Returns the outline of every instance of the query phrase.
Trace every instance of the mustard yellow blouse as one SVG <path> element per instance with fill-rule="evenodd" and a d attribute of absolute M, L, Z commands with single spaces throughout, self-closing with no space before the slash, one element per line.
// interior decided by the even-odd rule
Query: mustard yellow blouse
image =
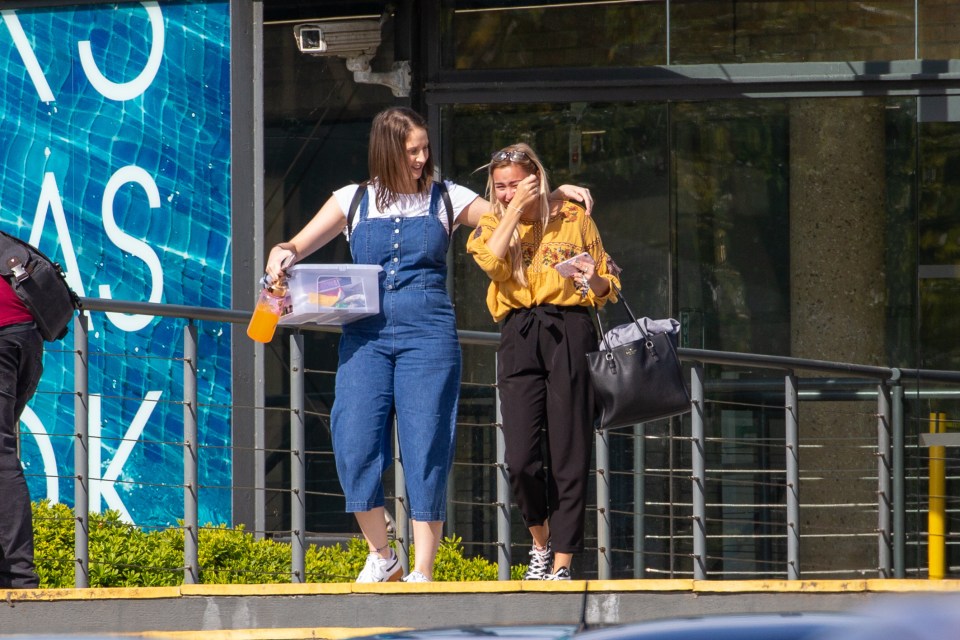
<path fill-rule="evenodd" d="M 620 288 L 620 280 L 608 272 L 607 257 L 596 225 L 580 205 L 566 200 L 544 230 L 540 222 L 528 223 L 521 221 L 518 226 L 528 286 L 521 285 L 513 278 L 510 254 L 501 259 L 492 254 L 486 244 L 500 220 L 493 212 L 484 215 L 467 242 L 467 250 L 491 279 L 486 298 L 488 308 L 495 321 L 503 320 L 511 310 L 549 304 L 561 306 L 602 306 L 607 300 L 616 301 L 614 286 Z M 590 253 L 596 263 L 595 272 L 611 283 L 608 295 L 597 297 L 591 289 L 583 299 L 575 287 L 573 279 L 562 277 L 552 266 L 585 251 Z"/>

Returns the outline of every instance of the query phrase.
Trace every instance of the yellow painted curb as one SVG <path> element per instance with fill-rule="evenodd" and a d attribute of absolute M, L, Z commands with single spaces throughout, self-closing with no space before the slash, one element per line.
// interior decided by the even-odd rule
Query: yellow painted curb
<path fill-rule="evenodd" d="M 960 580 L 953 579 L 943 580 L 908 579 L 870 579 L 866 581 L 868 590 L 876 592 L 902 592 L 906 593 L 925 592 L 955 592 L 960 591 Z"/>
<path fill-rule="evenodd" d="M 622 579 L 618 580 L 587 580 L 587 590 L 591 592 L 669 592 L 690 591 L 694 590 L 694 581 L 690 579 Z"/>
<path fill-rule="evenodd" d="M 693 591 L 699 593 L 755 593 L 759 592 L 778 593 L 829 593 L 862 592 L 867 590 L 866 580 L 745 580 L 741 581 L 701 580 L 693 580 Z"/>
<path fill-rule="evenodd" d="M 816 580 L 752 580 L 624 579 L 617 580 L 529 581 L 486 581 L 360 584 L 351 582 L 335 583 L 276 584 L 184 585 L 172 587 L 0 590 L 0 602 L 124 600 L 174 599 L 185 597 L 270 597 L 340 595 L 359 594 L 457 594 L 480 593 L 498 594 L 521 593 L 619 592 L 674 593 L 689 592 L 694 594 L 807 593 L 902 592 L 960 592 L 960 580 L 892 579 Z"/>
<path fill-rule="evenodd" d="M 439 588 L 430 592 L 455 593 L 506 593 L 519 592 L 520 588 L 519 581 L 464 581 L 462 582 L 444 582 L 422 583 L 403 583 L 409 587 L 422 586 L 425 584 L 434 585 Z"/>
<path fill-rule="evenodd" d="M 431 582 L 417 583 L 406 583 L 398 581 L 399 582 L 373 583 L 356 583 L 351 585 L 351 590 L 354 593 L 371 594 L 400 594 L 447 593 L 449 590 L 446 583 Z"/>
<path fill-rule="evenodd" d="M 220 585 L 203 584 L 191 585 L 181 585 L 180 590 L 183 596 L 285 596 L 308 595 L 340 595 L 352 593 L 352 583 L 280 583 L 278 584 L 242 584 Z"/>
<path fill-rule="evenodd" d="M 523 592 L 576 592 L 581 593 L 587 590 L 589 581 L 583 580 L 555 581 L 541 581 L 530 580 L 521 582 L 521 588 Z"/>
<path fill-rule="evenodd" d="M 33 589 L 0 591 L 0 599 L 9 602 L 80 600 L 146 599 L 180 598 L 180 587 L 117 587 L 119 588 L 51 589 Z"/>

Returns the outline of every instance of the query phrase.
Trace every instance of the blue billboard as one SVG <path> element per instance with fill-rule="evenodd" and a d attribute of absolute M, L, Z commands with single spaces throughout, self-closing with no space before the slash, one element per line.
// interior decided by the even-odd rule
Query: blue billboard
<path fill-rule="evenodd" d="M 230 110 L 229 2 L 169 2 L 143 1 L 0 12 L 0 229 L 33 243 L 64 267 L 70 285 L 80 296 L 230 309 L 231 305 Z M 168 525 L 183 517 L 183 389 L 182 336 L 185 320 L 151 316 L 93 312 L 89 314 L 90 360 L 90 510 L 117 509 L 125 520 L 147 527 Z M 21 422 L 21 454 L 32 498 L 72 504 L 74 488 L 73 331 L 61 342 L 47 344 L 42 381 Z M 198 378 L 200 448 L 200 522 L 231 522 L 230 406 L 231 402 L 230 327 L 203 321 L 198 324 Z"/>

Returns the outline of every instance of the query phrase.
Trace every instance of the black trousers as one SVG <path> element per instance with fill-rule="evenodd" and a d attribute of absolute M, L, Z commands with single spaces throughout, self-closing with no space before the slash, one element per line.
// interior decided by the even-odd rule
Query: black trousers
<path fill-rule="evenodd" d="M 562 553 L 575 553 L 583 550 L 587 481 L 591 457 L 593 432 L 593 400 L 585 354 L 597 348 L 596 332 L 586 307 L 559 307 L 548 305 L 511 312 L 501 327 L 497 375 L 501 404 L 508 471 L 515 499 L 527 527 L 549 523 L 553 550 Z"/>
<path fill-rule="evenodd" d="M 34 393 L 42 373 L 43 341 L 38 331 L 29 324 L 0 328 L 0 588 L 35 588 L 40 585 L 34 566 L 32 517 L 30 496 L 17 451 L 17 438 L 20 416 L 25 406 Z"/>

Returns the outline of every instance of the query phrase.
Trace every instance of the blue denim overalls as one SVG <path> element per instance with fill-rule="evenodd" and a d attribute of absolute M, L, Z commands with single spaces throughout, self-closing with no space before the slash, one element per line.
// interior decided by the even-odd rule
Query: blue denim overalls
<path fill-rule="evenodd" d="M 349 239 L 354 263 L 380 264 L 380 313 L 344 326 L 340 344 L 335 399 L 331 415 L 334 453 L 340 482 L 346 496 L 346 512 L 362 512 L 384 505 L 383 473 L 391 464 L 392 418 L 396 413 L 401 455 L 412 518 L 421 522 L 445 520 L 447 478 L 452 464 L 461 369 L 461 358 L 454 311 L 446 289 L 446 253 L 449 237 L 438 217 L 439 191 L 435 184 L 431 193 L 429 215 L 416 217 L 367 218 L 369 193 L 364 195 L 358 209 L 359 220 Z"/>

